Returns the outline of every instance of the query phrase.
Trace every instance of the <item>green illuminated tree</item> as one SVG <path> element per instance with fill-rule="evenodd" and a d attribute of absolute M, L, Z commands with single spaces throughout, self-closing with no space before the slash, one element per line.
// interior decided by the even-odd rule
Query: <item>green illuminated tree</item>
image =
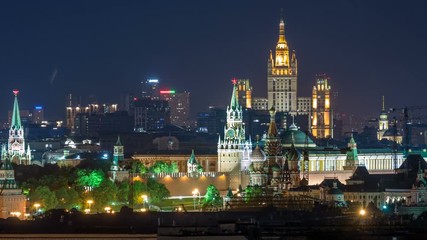
<path fill-rule="evenodd" d="M 80 205 L 81 200 L 77 192 L 74 188 L 62 187 L 61 188 L 54 191 L 56 197 L 58 202 L 57 208 L 71 209 L 72 208 Z"/>
<path fill-rule="evenodd" d="M 118 184 L 117 201 L 120 203 L 124 205 L 126 205 L 130 202 L 129 201 L 130 185 L 129 182 L 125 181 L 123 181 L 119 183 Z"/>
<path fill-rule="evenodd" d="M 104 178 L 103 180 L 98 187 L 93 189 L 94 206 L 97 210 L 98 212 L 103 209 L 107 206 L 110 206 L 112 202 L 116 201 L 117 189 L 116 185 L 111 181 L 107 178 Z"/>
<path fill-rule="evenodd" d="M 33 203 L 37 202 L 37 203 L 41 204 L 42 208 L 46 208 L 44 209 L 47 210 L 52 209 L 56 207 L 58 203 L 57 199 L 54 193 L 46 186 L 38 186 L 34 191 L 30 191 L 30 198 Z"/>
<path fill-rule="evenodd" d="M 132 172 L 135 173 L 144 174 L 148 172 L 148 168 L 142 163 L 138 161 L 133 161 L 131 168 Z"/>
<path fill-rule="evenodd" d="M 148 193 L 149 197 L 148 201 L 151 203 L 155 203 L 154 204 L 159 202 L 165 198 L 170 196 L 170 192 L 169 191 L 165 186 L 164 184 L 160 183 L 153 179 L 149 178 L 147 181 Z"/>
<path fill-rule="evenodd" d="M 262 194 L 263 192 L 261 187 L 257 185 L 253 186 L 250 186 L 250 185 L 246 187 L 245 192 L 245 201 L 248 202 L 262 196 Z"/>
<path fill-rule="evenodd" d="M 76 182 L 77 186 L 83 187 L 88 189 L 90 191 L 94 188 L 98 187 L 104 179 L 104 173 L 100 170 L 78 169 L 77 173 L 77 177 Z"/>
<path fill-rule="evenodd" d="M 210 207 L 217 208 L 222 206 L 222 198 L 220 195 L 219 191 L 214 185 L 210 184 L 207 188 L 205 197 L 204 198 L 203 205 L 204 209 L 206 207 Z"/>
<path fill-rule="evenodd" d="M 174 162 L 170 164 L 160 161 L 157 161 L 154 165 L 149 168 L 149 171 L 155 173 L 172 173 L 180 171 L 176 162 Z"/>

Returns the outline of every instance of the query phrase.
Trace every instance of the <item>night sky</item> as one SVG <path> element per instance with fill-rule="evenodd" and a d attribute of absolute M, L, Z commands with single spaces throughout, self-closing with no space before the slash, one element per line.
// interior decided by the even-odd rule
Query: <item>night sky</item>
<path fill-rule="evenodd" d="M 233 1 L 229 0 L 219 1 L 117 1 L 0 1 L 0 120 L 6 120 L 7 113 L 12 107 L 13 100 L 12 89 L 17 88 L 21 91 L 19 100 L 21 109 L 28 109 L 38 104 L 45 105 L 45 113 L 48 118 L 63 118 L 65 114 L 65 94 L 70 92 L 82 96 L 83 103 L 88 95 L 97 95 L 99 102 L 118 102 L 120 93 L 130 91 L 140 94 L 140 81 L 149 78 L 158 78 L 164 85 L 180 91 L 189 90 L 192 96 L 192 112 L 205 111 L 209 105 L 224 106 L 229 102 L 232 78 L 249 78 L 254 88 L 254 96 L 266 96 L 267 80 L 267 61 L 270 49 L 274 49 L 278 36 L 278 26 L 282 7 L 286 28 L 286 37 L 291 49 L 296 51 L 299 63 L 298 96 L 310 96 L 315 73 L 325 73 L 332 77 L 332 90 L 339 92 L 339 104 L 336 111 L 376 117 L 381 107 L 381 95 L 385 95 L 387 107 L 427 105 L 424 94 L 426 90 L 427 22 L 427 1 L 303 1 Z"/>

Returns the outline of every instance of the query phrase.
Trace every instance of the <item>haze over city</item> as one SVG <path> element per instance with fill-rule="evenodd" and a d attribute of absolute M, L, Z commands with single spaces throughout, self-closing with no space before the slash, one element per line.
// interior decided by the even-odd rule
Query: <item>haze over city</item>
<path fill-rule="evenodd" d="M 275 48 L 282 8 L 286 36 L 290 48 L 296 51 L 298 58 L 298 96 L 310 96 L 315 74 L 326 73 L 331 77 L 332 92 L 339 92 L 337 111 L 358 115 L 362 118 L 376 117 L 381 107 L 381 96 L 385 95 L 387 107 L 420 105 L 419 101 L 424 92 L 425 80 L 424 71 L 427 33 L 424 29 L 427 22 L 425 1 L 337 1 L 209 1 L 47 1 L 8 1 L 0 3 L 0 81 L 2 85 L 0 99 L 2 110 L 0 116 L 4 121 L 13 101 L 12 89 L 19 88 L 21 109 L 29 109 L 36 105 L 44 105 L 47 118 L 64 119 L 65 95 L 70 92 L 85 99 L 88 95 L 96 95 L 101 102 L 117 102 L 120 93 L 130 91 L 140 94 L 140 82 L 148 78 L 158 78 L 164 87 L 191 92 L 192 114 L 206 110 L 210 105 L 221 106 L 228 104 L 231 90 L 230 78 L 249 78 L 254 88 L 253 96 L 266 97 L 267 62 L 270 50 Z"/>

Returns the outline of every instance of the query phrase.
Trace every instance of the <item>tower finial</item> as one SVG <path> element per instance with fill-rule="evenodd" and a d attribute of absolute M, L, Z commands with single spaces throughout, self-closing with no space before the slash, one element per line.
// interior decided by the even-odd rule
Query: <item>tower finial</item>
<path fill-rule="evenodd" d="M 382 97 L 382 111 L 385 111 L 385 105 L 384 94 Z"/>
<path fill-rule="evenodd" d="M 283 18 L 283 8 L 281 8 L 280 11 L 280 19 L 282 22 Z"/>

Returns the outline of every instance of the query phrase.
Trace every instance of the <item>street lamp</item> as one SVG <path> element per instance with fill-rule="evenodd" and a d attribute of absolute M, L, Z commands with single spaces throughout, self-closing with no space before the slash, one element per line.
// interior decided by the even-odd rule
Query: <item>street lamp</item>
<path fill-rule="evenodd" d="M 363 217 L 366 213 L 367 212 L 363 209 L 362 208 L 359 212 L 360 216 L 362 216 Z"/>
<path fill-rule="evenodd" d="M 38 210 L 41 205 L 39 203 L 35 203 L 34 206 L 36 209 L 36 213 L 38 213 Z"/>
<path fill-rule="evenodd" d="M 195 210 L 196 208 L 196 198 L 198 195 L 200 200 L 200 193 L 198 189 L 197 188 L 192 191 L 194 203 L 193 202 L 194 208 Z"/>
<path fill-rule="evenodd" d="M 146 209 L 146 203 L 148 200 L 148 196 L 147 195 L 143 195 L 141 196 L 143 200 L 143 208 Z"/>
<path fill-rule="evenodd" d="M 108 206 L 103 209 L 108 213 L 111 213 L 111 207 Z"/>
<path fill-rule="evenodd" d="M 89 213 L 90 211 L 92 203 L 93 205 L 93 200 L 87 200 L 87 202 L 89 206 L 88 210 L 89 208 Z"/>

